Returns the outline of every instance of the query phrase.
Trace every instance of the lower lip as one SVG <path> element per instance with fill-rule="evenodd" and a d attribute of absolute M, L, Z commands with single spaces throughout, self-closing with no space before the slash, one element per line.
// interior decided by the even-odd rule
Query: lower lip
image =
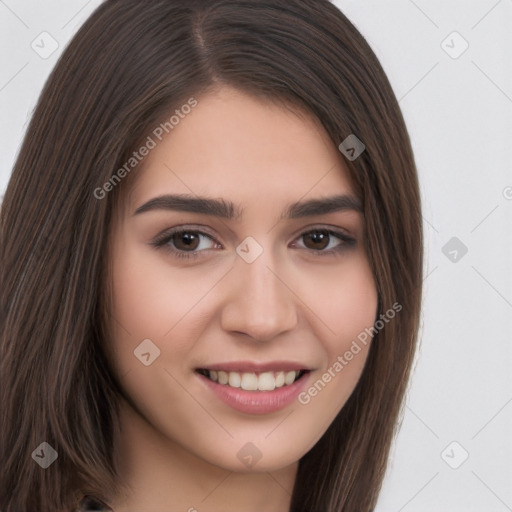
<path fill-rule="evenodd" d="M 224 385 L 213 381 L 201 374 L 196 372 L 196 374 L 217 396 L 221 401 L 238 411 L 250 414 L 267 414 L 281 410 L 291 404 L 305 387 L 309 376 L 311 372 L 308 372 L 292 384 L 281 387 L 271 391 L 247 391 L 240 388 L 234 388 L 228 385 Z"/>

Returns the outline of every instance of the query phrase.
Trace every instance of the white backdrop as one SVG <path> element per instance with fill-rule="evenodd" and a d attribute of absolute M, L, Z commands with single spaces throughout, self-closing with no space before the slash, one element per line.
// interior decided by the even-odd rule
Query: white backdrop
<path fill-rule="evenodd" d="M 427 245 L 422 338 L 400 432 L 393 449 L 393 455 L 376 512 L 505 512 L 512 509 L 512 163 L 512 0 L 340 0 L 335 2 L 364 35 L 381 61 L 402 107 L 413 143 L 421 180 Z M 45 81 L 63 48 L 100 1 L 96 0 L 0 0 L 0 150 L 0 197 L 5 190 L 27 123 Z"/>

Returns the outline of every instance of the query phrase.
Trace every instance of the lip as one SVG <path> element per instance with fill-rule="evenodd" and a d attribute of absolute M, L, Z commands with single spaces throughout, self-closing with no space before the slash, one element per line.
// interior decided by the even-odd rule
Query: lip
<path fill-rule="evenodd" d="M 228 405 L 232 408 L 243 413 L 260 415 L 272 413 L 283 409 L 295 401 L 297 397 L 306 386 L 312 371 L 309 371 L 291 385 L 284 386 L 271 391 L 247 391 L 240 388 L 234 388 L 228 385 L 220 384 L 197 372 L 194 372 L 204 385 L 224 403 Z M 296 369 L 305 369 L 296 367 L 289 370 Z M 215 369 L 213 366 L 208 369 Z M 226 365 L 222 368 L 226 369 Z M 234 369 L 230 371 L 238 371 Z"/>
<path fill-rule="evenodd" d="M 233 362 L 229 362 L 214 364 L 197 368 L 198 369 L 213 370 L 217 371 L 221 370 L 229 372 L 231 371 L 236 372 L 248 372 L 261 373 L 271 371 L 289 371 L 296 370 L 294 371 L 307 370 L 311 372 L 312 368 L 298 362 L 286 361 L 274 361 L 266 363 L 259 363 L 252 361 L 237 361 Z"/>

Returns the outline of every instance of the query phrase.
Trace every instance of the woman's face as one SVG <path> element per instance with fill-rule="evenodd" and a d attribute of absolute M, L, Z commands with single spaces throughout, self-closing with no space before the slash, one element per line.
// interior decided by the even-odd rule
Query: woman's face
<path fill-rule="evenodd" d="M 370 344 L 353 343 L 362 332 L 373 325 L 377 308 L 376 288 L 364 248 L 363 216 L 340 154 L 318 122 L 228 88 L 197 98 L 198 104 L 160 141 L 152 134 L 156 146 L 146 156 L 143 169 L 133 169 L 137 179 L 115 223 L 110 254 L 113 262 L 112 344 L 115 372 L 133 411 L 144 420 L 158 442 L 234 472 L 267 471 L 285 467 L 297 461 L 318 441 L 351 395 L 364 366 Z M 185 196 L 179 201 L 165 196 Z"/>

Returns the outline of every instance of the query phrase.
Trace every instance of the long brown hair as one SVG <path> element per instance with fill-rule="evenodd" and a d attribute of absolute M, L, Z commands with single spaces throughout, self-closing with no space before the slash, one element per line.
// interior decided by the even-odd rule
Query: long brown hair
<path fill-rule="evenodd" d="M 382 482 L 390 448 L 400 416 L 416 344 L 420 311 L 422 279 L 422 232 L 419 189 L 411 145 L 400 109 L 386 75 L 369 45 L 347 18 L 327 0 L 180 0 L 107 0 L 95 10 L 66 48 L 45 85 L 17 158 L 0 212 L 1 345 L 0 512 L 71 510 L 85 492 L 106 500 L 118 490 L 113 446 L 118 430 L 119 388 L 110 371 L 105 346 L 107 342 L 109 263 L 105 257 L 111 221 L 127 178 L 101 199 L 93 192 L 105 185 L 164 116 L 216 86 L 227 84 L 267 100 L 301 107 L 319 119 L 336 146 L 353 133 L 367 148 L 357 159 L 345 161 L 363 203 L 367 253 L 379 293 L 379 316 L 398 303 L 403 309 L 375 335 L 362 376 L 350 398 L 318 443 L 300 460 L 290 511 L 295 512 L 367 512 L 374 509 Z M 45 470 L 33 461 L 32 454 L 44 441 L 56 450 L 59 458 Z"/>

